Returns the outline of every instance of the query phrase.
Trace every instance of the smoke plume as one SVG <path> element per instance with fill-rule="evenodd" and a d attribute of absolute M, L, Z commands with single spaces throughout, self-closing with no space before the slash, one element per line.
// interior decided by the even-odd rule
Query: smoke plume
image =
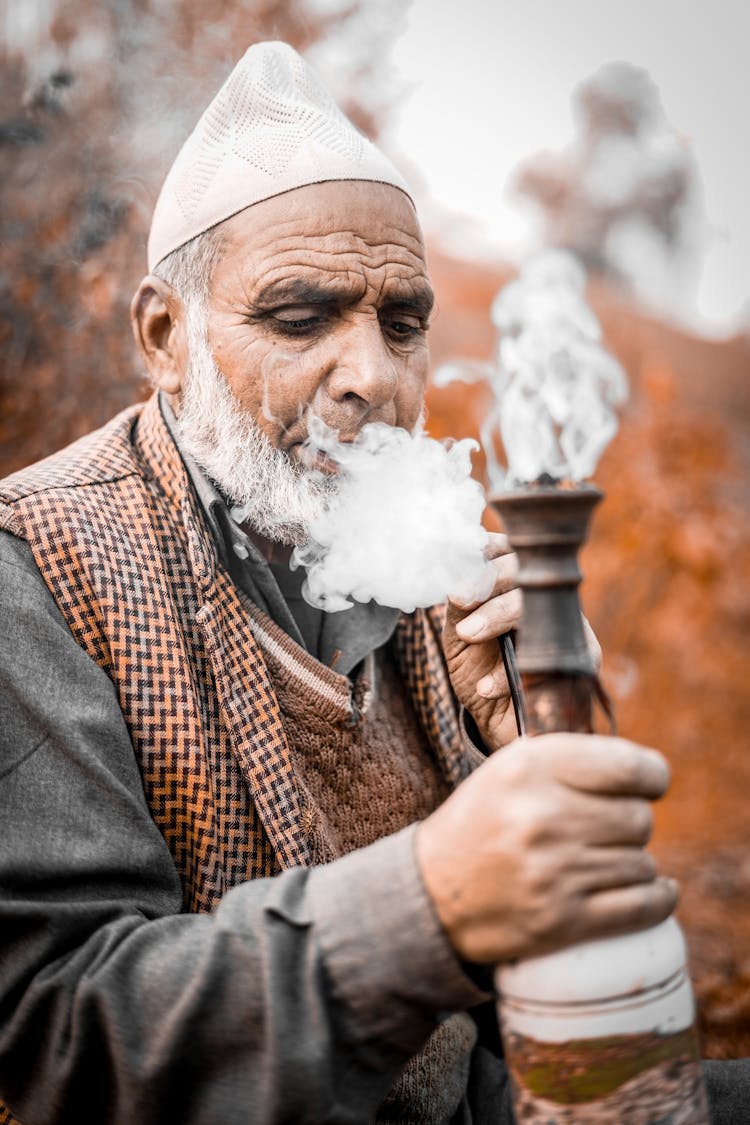
<path fill-rule="evenodd" d="M 496 390 L 500 428 L 508 464 L 508 476 L 503 485 L 534 481 L 546 475 L 557 480 L 581 481 L 592 474 L 600 456 L 618 428 L 615 410 L 627 398 L 627 382 L 620 364 L 602 347 L 600 325 L 585 299 L 585 271 L 570 253 L 550 250 L 530 260 L 515 281 L 501 289 L 493 305 L 492 318 L 500 333 Z"/>

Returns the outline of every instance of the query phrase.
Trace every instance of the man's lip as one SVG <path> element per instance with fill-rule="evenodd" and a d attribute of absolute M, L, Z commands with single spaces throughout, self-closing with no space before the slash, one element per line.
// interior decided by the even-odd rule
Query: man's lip
<path fill-rule="evenodd" d="M 319 471 L 331 475 L 338 473 L 340 468 L 339 463 L 330 454 L 318 449 L 311 449 L 302 442 L 297 442 L 290 448 L 289 455 L 303 465 L 305 469 Z"/>

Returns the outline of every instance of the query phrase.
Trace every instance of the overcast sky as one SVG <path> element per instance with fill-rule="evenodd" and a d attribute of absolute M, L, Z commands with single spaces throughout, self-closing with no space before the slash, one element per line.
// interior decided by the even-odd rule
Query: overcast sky
<path fill-rule="evenodd" d="M 393 140 L 420 172 L 432 197 L 448 208 L 464 212 L 484 222 L 487 236 L 514 258 L 524 250 L 528 216 L 505 192 L 508 174 L 520 160 L 539 149 L 561 149 L 574 135 L 571 95 L 576 85 L 605 63 L 619 58 L 647 69 L 658 87 L 667 119 L 689 141 L 701 174 L 705 210 L 712 232 L 695 297 L 701 314 L 716 325 L 733 321 L 750 297 L 750 163 L 747 116 L 750 105 L 750 0 L 450 0 L 413 0 L 405 30 L 397 42 L 392 56 L 406 84 L 406 96 L 395 113 Z"/>

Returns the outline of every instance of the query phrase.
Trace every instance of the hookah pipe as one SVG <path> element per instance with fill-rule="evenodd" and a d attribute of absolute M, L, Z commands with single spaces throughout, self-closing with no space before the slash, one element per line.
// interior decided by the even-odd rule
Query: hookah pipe
<path fill-rule="evenodd" d="M 593 942 L 496 970 L 505 1053 L 513 1078 L 515 1114 L 519 1120 L 573 1122 L 626 1120 L 641 1124 L 680 1119 L 686 1125 L 708 1125 L 709 1117 L 702 1077 L 684 938 L 674 918 L 646 931 Z M 523 614 L 516 647 L 509 634 L 499 640 L 520 735 L 559 731 L 591 733 L 593 704 L 598 699 L 614 727 L 611 705 L 599 681 L 586 640 L 578 593 L 581 577 L 576 554 L 586 538 L 590 517 L 604 494 L 591 484 L 571 488 L 540 482 L 489 499 L 501 516 L 519 563 L 519 583 L 523 596 Z"/>

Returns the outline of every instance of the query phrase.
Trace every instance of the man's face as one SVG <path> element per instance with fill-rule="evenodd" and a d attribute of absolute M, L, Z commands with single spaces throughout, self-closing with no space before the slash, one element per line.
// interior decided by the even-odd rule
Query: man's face
<path fill-rule="evenodd" d="M 433 298 L 427 274 L 421 235 L 411 203 L 397 188 L 381 184 L 347 181 L 306 186 L 248 208 L 223 224 L 222 256 L 213 274 L 208 309 L 208 343 L 218 368 L 239 405 L 256 423 L 274 446 L 298 462 L 307 433 L 308 408 L 347 441 L 367 422 L 378 421 L 412 430 L 420 417 L 428 368 L 426 329 Z"/>

